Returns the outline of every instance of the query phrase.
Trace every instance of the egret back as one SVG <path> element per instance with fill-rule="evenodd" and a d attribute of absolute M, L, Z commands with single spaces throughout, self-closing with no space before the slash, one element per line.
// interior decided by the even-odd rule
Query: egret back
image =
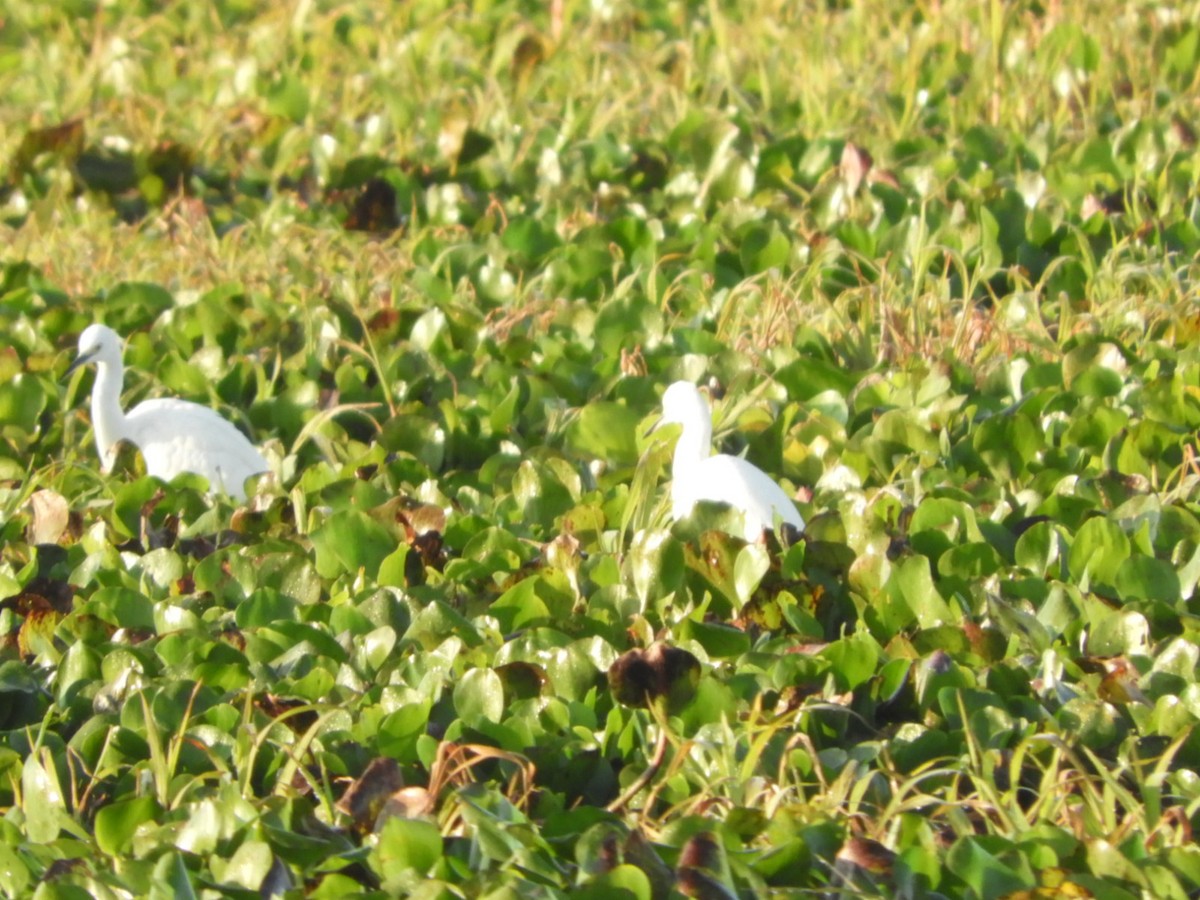
<path fill-rule="evenodd" d="M 187 401 L 164 398 L 144 401 L 127 414 L 126 436 L 142 451 L 148 473 L 168 481 L 181 472 L 187 471 L 205 476 L 213 489 L 225 492 L 235 499 L 244 499 L 244 482 L 247 477 L 268 470 L 268 463 L 243 433 L 213 410 Z"/>
<path fill-rule="evenodd" d="M 758 540 L 764 528 L 773 528 L 776 513 L 785 522 L 802 529 L 804 521 L 793 502 L 777 483 L 756 466 L 742 458 L 721 454 L 704 459 L 675 473 L 672 491 L 673 513 L 676 518 L 687 515 L 698 501 L 705 501 L 725 503 L 743 512 L 745 520 L 745 536 L 747 540 Z"/>

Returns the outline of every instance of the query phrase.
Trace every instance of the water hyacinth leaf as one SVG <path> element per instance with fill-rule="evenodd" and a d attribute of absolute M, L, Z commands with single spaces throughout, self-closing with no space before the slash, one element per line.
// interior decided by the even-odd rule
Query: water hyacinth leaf
<path fill-rule="evenodd" d="M 975 542 L 956 545 L 943 554 L 938 562 L 939 573 L 945 577 L 957 577 L 965 579 L 973 579 L 984 578 L 993 574 L 1000 568 L 1002 561 L 992 544 Z"/>
<path fill-rule="evenodd" d="M 213 870 L 218 879 L 224 884 L 249 890 L 256 891 L 263 885 L 271 869 L 274 857 L 270 847 L 266 842 L 257 840 L 247 840 L 240 844 L 228 861 L 214 861 Z"/>
<path fill-rule="evenodd" d="M 30 436 L 36 433 L 38 419 L 46 404 L 46 397 L 40 381 L 26 374 L 19 374 L 11 380 L 0 384 L 0 420 Z"/>
<path fill-rule="evenodd" d="M 748 603 L 770 567 L 770 559 L 765 547 L 759 544 L 748 544 L 739 551 L 734 564 L 733 578 L 734 586 L 739 604 L 743 606 Z"/>
<path fill-rule="evenodd" d="M 180 830 L 175 839 L 175 846 L 184 852 L 200 854 L 211 852 L 216 847 L 218 840 L 225 834 L 222 825 L 223 814 L 214 800 L 206 799 L 190 807 L 188 820 Z"/>
<path fill-rule="evenodd" d="M 31 883 L 33 878 L 31 872 L 14 847 L 5 842 L 0 842 L 0 891 L 11 897 L 21 896 Z"/>
<path fill-rule="evenodd" d="M 1046 575 L 1059 556 L 1061 542 L 1054 523 L 1047 521 L 1034 523 L 1021 534 L 1017 541 L 1015 552 L 1016 565 L 1028 570 L 1037 575 Z"/>
<path fill-rule="evenodd" d="M 111 804 L 98 811 L 94 823 L 96 841 L 102 851 L 110 855 L 115 856 L 123 852 L 132 838 L 138 826 L 154 818 L 160 811 L 158 804 L 152 797 L 144 796 Z"/>
<path fill-rule="evenodd" d="M 1036 886 L 1037 880 L 1025 864 L 1016 869 L 1006 864 L 986 849 L 979 840 L 973 837 L 965 837 L 956 842 L 947 855 L 947 866 L 950 872 L 967 884 L 976 896 L 994 898 L 1024 890 Z"/>
<path fill-rule="evenodd" d="M 857 633 L 837 640 L 821 651 L 821 655 L 830 661 L 834 678 L 841 690 L 851 690 L 866 682 L 874 676 L 880 653 L 878 645 L 872 637 L 864 632 Z"/>
<path fill-rule="evenodd" d="M 267 101 L 267 107 L 270 113 L 298 124 L 303 122 L 308 113 L 310 102 L 308 90 L 300 79 L 294 76 L 285 74 L 280 76 L 267 86 L 264 95 Z"/>
<path fill-rule="evenodd" d="M 490 611 L 499 619 L 504 630 L 508 632 L 537 623 L 546 623 L 552 620 L 550 610 L 538 592 L 540 579 L 537 575 L 520 581 L 491 604 Z"/>
<path fill-rule="evenodd" d="M 630 864 L 622 864 L 595 877 L 580 888 L 572 892 L 575 896 L 589 900 L 604 900 L 611 898 L 622 900 L 651 900 L 653 894 L 650 880 L 640 868 Z"/>
<path fill-rule="evenodd" d="M 629 465 L 637 461 L 638 455 L 636 435 L 641 418 L 637 412 L 625 405 L 610 402 L 599 401 L 588 404 L 581 409 L 578 416 L 567 429 L 566 438 L 569 447 L 575 452 L 585 456 L 597 458 L 615 465 Z"/>
<path fill-rule="evenodd" d="M 1181 599 L 1182 593 L 1178 575 L 1174 567 L 1162 560 L 1142 555 L 1134 555 L 1125 559 L 1118 568 L 1115 580 L 1115 586 L 1122 599 L 1156 600 L 1171 604 Z"/>
<path fill-rule="evenodd" d="M 414 763 L 417 759 L 418 739 L 425 734 L 432 705 L 427 701 L 418 703 L 409 703 L 384 717 L 378 727 L 378 747 L 381 753 L 402 763 Z"/>
<path fill-rule="evenodd" d="M 355 573 L 361 568 L 372 578 L 377 574 L 381 562 L 395 549 L 396 541 L 384 528 L 364 513 L 357 510 L 345 510 L 335 513 L 311 534 L 316 554 L 316 570 L 322 577 L 331 578 L 343 573 Z"/>
<path fill-rule="evenodd" d="M 906 559 L 894 568 L 888 586 L 903 602 L 916 618 L 922 628 L 931 628 L 956 621 L 955 617 L 934 584 L 928 558 L 921 556 Z"/>
<path fill-rule="evenodd" d="M 22 768 L 21 787 L 25 818 L 25 832 L 30 840 L 40 844 L 48 844 L 58 836 L 65 817 L 64 800 L 56 767 L 44 747 L 41 752 L 33 753 L 26 758 Z"/>
<path fill-rule="evenodd" d="M 1116 707 L 1102 700 L 1080 697 L 1074 697 L 1067 701 L 1055 715 L 1056 720 L 1064 732 L 1070 734 L 1084 746 L 1092 750 L 1100 750 L 1110 746 L 1120 738 L 1122 731 L 1122 725 L 1118 720 L 1119 712 Z"/>
<path fill-rule="evenodd" d="M 177 852 L 169 852 L 159 858 L 154 867 L 152 877 L 152 884 L 149 896 L 151 900 L 193 900 L 197 895 L 193 886 L 191 877 L 181 854 Z"/>
<path fill-rule="evenodd" d="M 745 632 L 734 627 L 717 623 L 708 623 L 689 619 L 684 622 L 679 631 L 680 638 L 685 640 L 690 639 L 695 640 L 711 658 L 727 658 L 739 656 L 751 648 L 751 637 Z"/>
<path fill-rule="evenodd" d="M 1104 517 L 1095 517 L 1086 521 L 1076 533 L 1068 555 L 1068 567 L 1072 578 L 1081 581 L 1087 580 L 1104 585 L 1113 585 L 1121 565 L 1131 554 L 1130 540 L 1118 525 Z"/>
<path fill-rule="evenodd" d="M 499 675 L 492 669 L 475 668 L 469 671 L 455 684 L 453 694 L 454 707 L 460 718 L 469 725 L 476 725 L 483 721 L 499 722 L 504 712 L 504 697 L 503 684 Z"/>
<path fill-rule="evenodd" d="M 406 820 L 395 816 L 386 820 L 378 836 L 378 840 L 369 857 L 371 867 L 386 884 L 411 872 L 421 876 L 427 875 L 442 857 L 443 851 L 441 836 L 435 824 L 422 820 Z"/>
<path fill-rule="evenodd" d="M 1150 636 L 1150 627 L 1146 618 L 1140 613 L 1130 610 L 1125 611 L 1112 611 L 1102 615 L 1095 622 L 1088 636 L 1088 652 L 1096 656 L 1114 656 L 1147 653 Z"/>

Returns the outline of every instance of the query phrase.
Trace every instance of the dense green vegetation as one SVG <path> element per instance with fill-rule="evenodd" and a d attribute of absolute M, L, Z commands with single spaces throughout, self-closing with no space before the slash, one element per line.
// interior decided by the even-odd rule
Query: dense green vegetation
<path fill-rule="evenodd" d="M 1200 855 L 1191 836 L 1200 810 L 1200 514 L 1194 433 L 1200 422 L 1198 4 L 1062 2 L 521 2 L 114 3 L 10 1 L 0 12 L 0 493 L 0 894 L 15 896 L 763 897 L 828 892 L 879 897 L 1184 898 L 1200 893 Z M 62 380 L 80 330 L 99 320 L 128 336 L 126 401 L 173 394 L 215 407 L 253 436 L 276 469 L 244 507 L 209 497 L 201 479 L 151 480 L 133 449 L 102 477 L 90 432 L 87 372 Z M 677 524 L 666 518 L 671 433 L 645 436 L 665 385 L 682 377 L 711 388 L 721 449 L 745 454 L 795 494 L 808 525 L 799 540 L 748 545 L 726 533 L 728 510 L 706 506 Z"/>

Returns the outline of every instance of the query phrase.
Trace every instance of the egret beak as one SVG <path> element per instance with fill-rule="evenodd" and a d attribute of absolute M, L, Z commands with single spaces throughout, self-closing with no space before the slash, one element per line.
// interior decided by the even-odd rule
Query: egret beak
<path fill-rule="evenodd" d="M 643 434 L 643 438 L 647 438 L 664 424 L 661 416 L 659 416 Z"/>
<path fill-rule="evenodd" d="M 59 381 L 66 381 L 76 369 L 92 361 L 98 351 L 94 350 L 81 354 L 75 358 Z"/>

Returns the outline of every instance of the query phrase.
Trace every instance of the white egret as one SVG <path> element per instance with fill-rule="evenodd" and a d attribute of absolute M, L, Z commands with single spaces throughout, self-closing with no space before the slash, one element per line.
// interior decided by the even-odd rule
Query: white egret
<path fill-rule="evenodd" d="M 804 521 L 791 499 L 773 479 L 746 459 L 725 454 L 712 455 L 712 421 L 708 403 L 695 385 L 686 381 L 677 381 L 668 387 L 662 398 L 663 413 L 658 425 L 679 424 L 682 428 L 673 456 L 671 497 L 673 517 L 678 519 L 689 514 L 698 501 L 720 502 L 742 512 L 744 519 L 744 538 L 751 542 L 761 540 L 764 529 L 773 529 L 776 516 L 783 522 L 802 530 Z"/>
<path fill-rule="evenodd" d="M 148 474 L 168 481 L 181 472 L 197 473 L 207 478 L 211 487 L 239 500 L 245 497 L 244 482 L 247 477 L 267 471 L 268 464 L 261 454 L 237 428 L 213 410 L 189 401 L 167 398 L 146 400 L 125 414 L 119 402 L 123 382 L 122 341 L 115 332 L 102 324 L 92 324 L 83 331 L 78 341 L 78 354 L 67 373 L 82 365 L 96 362 L 97 372 L 91 399 L 92 422 L 103 473 L 109 473 L 115 463 L 119 442 L 127 439 L 142 451 Z"/>

